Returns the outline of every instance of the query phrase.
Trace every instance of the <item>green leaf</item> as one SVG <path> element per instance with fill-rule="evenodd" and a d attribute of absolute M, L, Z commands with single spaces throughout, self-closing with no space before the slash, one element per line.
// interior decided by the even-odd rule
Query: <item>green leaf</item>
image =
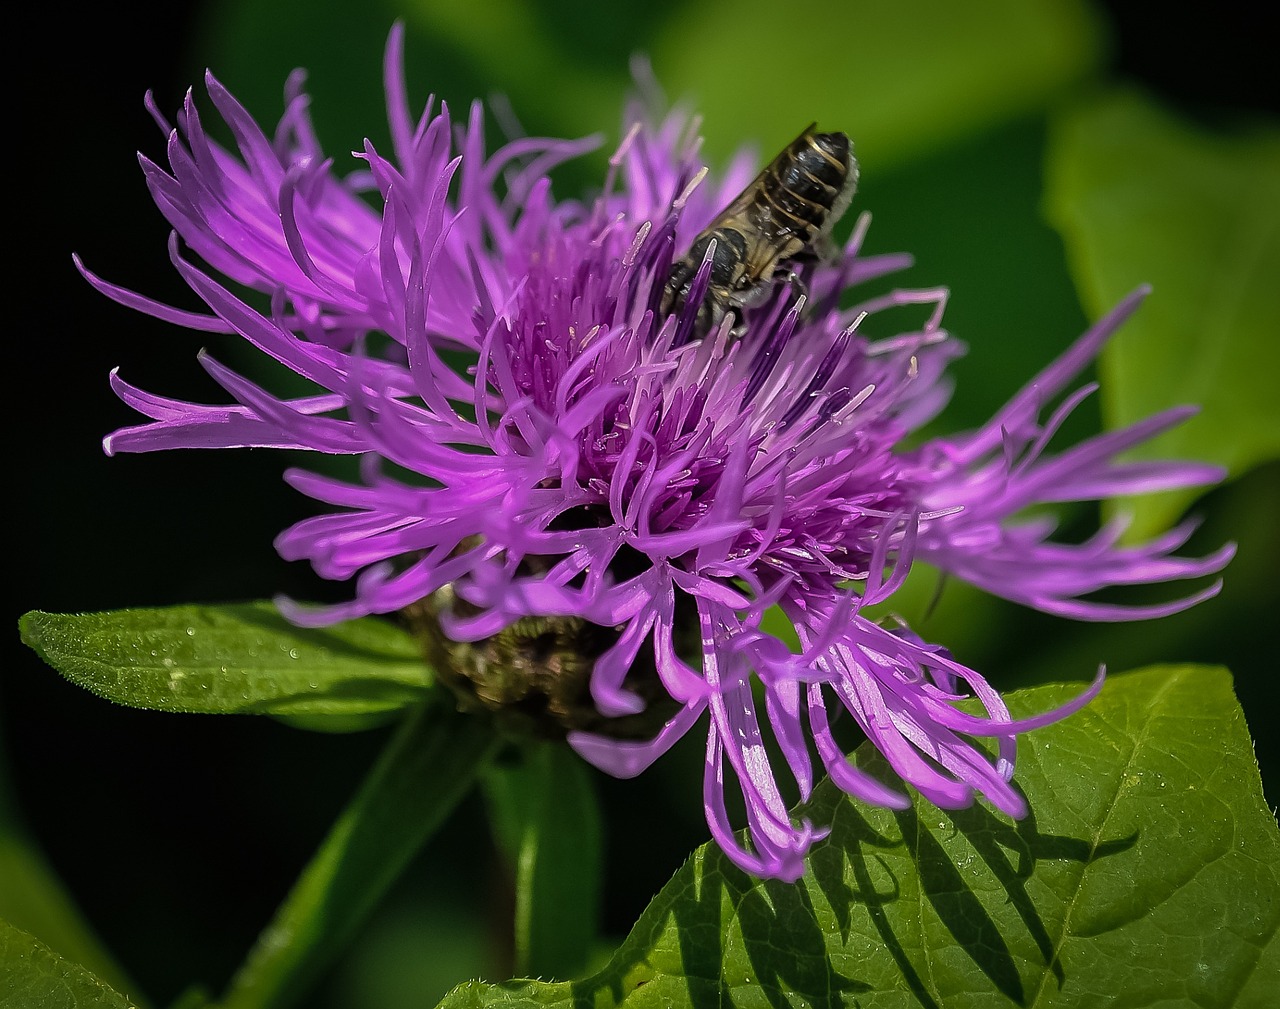
<path fill-rule="evenodd" d="M 650 53 L 659 83 L 671 96 L 692 98 L 707 122 L 709 148 L 717 157 L 729 154 L 740 142 L 762 140 L 779 148 L 811 120 L 851 133 L 865 162 L 880 170 L 981 128 L 1039 108 L 1098 64 L 1103 50 L 1099 23 L 1088 5 L 1072 0 L 1027 4 L 1012 0 L 970 5 L 924 0 L 907 6 L 857 2 L 828 6 L 813 25 L 800 26 L 772 0 L 704 0 L 700 3 L 645 7 L 649 16 L 630 28 L 628 51 Z M 438 46 L 444 39 L 473 66 L 485 68 L 493 85 L 511 96 L 518 114 L 525 107 L 562 133 L 615 128 L 625 94 L 633 87 L 621 58 L 594 64 L 582 61 L 579 35 L 612 40 L 619 15 L 614 7 L 566 11 L 564 3 L 531 5 L 502 0 L 480 7 L 418 2 L 410 22 L 426 29 L 421 35 Z M 598 19 L 595 27 L 568 31 L 557 21 L 556 10 L 566 22 Z M 795 33 L 785 52 L 779 49 L 779 33 Z M 690 45 L 690 39 L 715 39 L 714 44 Z"/>
<path fill-rule="evenodd" d="M 516 759 L 493 764 L 485 778 L 486 793 L 498 841 L 514 870 L 516 891 L 516 970 L 522 973 L 545 977 L 571 977 L 586 966 L 598 925 L 602 862 L 600 814 L 589 768 L 562 742 L 533 742 L 521 748 Z"/>
<path fill-rule="evenodd" d="M 853 135 L 864 158 L 877 171 L 990 125 L 1039 109 L 1100 65 L 1108 46 L 1094 6 L 1079 0 L 991 0 L 979 5 L 932 0 L 892 5 L 856 0 L 798 14 L 770 0 L 653 0 L 645 5 L 601 4 L 578 0 L 496 0 L 483 4 L 445 4 L 422 0 L 368 10 L 335 0 L 285 0 L 267 5 L 248 0 L 228 0 L 211 11 L 193 78 L 206 63 L 257 115 L 275 114 L 283 77 L 296 66 L 307 67 L 322 139 L 338 153 L 381 129 L 378 60 L 391 18 L 405 18 L 411 92 L 441 94 L 456 108 L 497 93 L 509 97 L 515 114 L 531 133 L 569 136 L 603 130 L 608 147 L 618 142 L 623 101 L 634 86 L 627 62 L 632 54 L 650 55 L 659 84 L 672 98 L 691 98 L 705 115 L 710 152 L 720 158 L 746 140 L 781 146 L 812 120 Z"/>
<path fill-rule="evenodd" d="M 819 12 L 792 13 L 772 0 L 711 0 L 682 9 L 668 22 L 653 55 L 659 81 L 674 96 L 690 95 L 706 121 L 710 150 L 725 155 L 745 140 L 763 140 L 768 154 L 793 138 L 810 120 L 852 136 L 864 171 L 873 175 L 984 128 L 1040 109 L 1066 87 L 1092 72 L 1103 54 L 1102 29 L 1090 5 L 1067 0 L 1029 4 L 1014 0 L 969 4 L 922 0 L 907 4 L 856 2 L 828 5 Z M 690 39 L 715 40 L 709 44 L 690 45 Z"/>
<path fill-rule="evenodd" d="M 1143 282 L 1153 284 L 1153 293 L 1104 354 L 1101 365 L 1105 415 L 1110 426 L 1123 426 L 1170 406 L 1190 403 L 1203 406 L 1201 414 L 1134 453 L 1141 458 L 1181 457 L 1221 463 L 1235 476 L 1263 461 L 1280 457 L 1280 400 L 1274 389 L 1280 370 L 1280 301 L 1275 292 L 1280 270 L 1280 133 L 1270 123 L 1231 135 L 1215 135 L 1190 127 L 1135 93 L 1117 91 L 1064 113 L 1053 130 L 1048 163 L 1048 211 L 1066 242 L 1076 284 L 1090 313 L 1098 316 Z M 1198 492 L 1191 490 L 1137 500 L 1137 532 L 1156 533 L 1176 519 Z"/>
<path fill-rule="evenodd" d="M 299 628 L 286 621 L 269 601 L 215 606 L 185 606 L 71 615 L 30 612 L 19 621 L 23 641 L 72 682 L 110 700 L 131 706 L 170 712 L 264 714 L 294 718 L 313 728 L 334 721 L 336 728 L 357 727 L 423 699 L 432 680 L 416 644 L 407 633 L 385 621 L 367 618 L 320 629 Z"/>
<path fill-rule="evenodd" d="M 1138 1005 L 1264 1009 L 1280 988 L 1280 831 L 1265 803 L 1246 725 L 1224 669 L 1169 665 L 1115 677 L 1082 713 L 1022 737 L 1017 778 L 1028 798 L 1032 814 L 1016 824 L 982 806 L 946 813 L 922 801 L 899 813 L 863 806 L 824 784 L 803 812 L 833 831 L 812 853 L 809 870 L 797 885 L 750 879 L 710 845 L 699 849 L 651 904 L 605 970 L 585 980 L 551 985 L 528 981 L 461 986 L 441 1004 L 450 1008 L 491 1006 L 705 1006 L 920 1007 L 1080 1007 Z M 1015 718 L 1041 712 L 1074 696 L 1078 687 L 1058 685 L 1013 693 L 1008 699 Z M 864 745 L 856 754 L 857 765 L 885 778 L 891 774 L 877 752 Z"/>
<path fill-rule="evenodd" d="M 135 1003 L 108 986 L 84 968 L 59 956 L 41 942 L 5 921 L 0 919 L 0 1009 L 136 1009 Z"/>

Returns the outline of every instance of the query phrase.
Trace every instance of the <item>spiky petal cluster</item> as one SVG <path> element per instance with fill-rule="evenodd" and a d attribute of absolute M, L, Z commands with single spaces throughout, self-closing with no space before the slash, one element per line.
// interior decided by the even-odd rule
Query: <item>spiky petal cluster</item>
<path fill-rule="evenodd" d="M 1128 298 L 978 431 L 904 450 L 901 442 L 946 403 L 945 367 L 959 347 L 940 326 L 945 291 L 897 291 L 839 310 L 838 294 L 908 264 L 906 256 L 862 256 L 863 219 L 838 261 L 813 270 L 807 305 L 783 285 L 733 339 L 726 324 L 702 340 L 691 339 L 697 300 L 665 319 L 658 306 L 670 264 L 755 173 L 742 157 L 716 182 L 705 174 L 679 114 L 652 125 L 639 108 L 609 167 L 602 195 L 588 204 L 553 200 L 547 171 L 593 143 L 518 138 L 486 156 L 479 105 L 460 123 L 442 106 L 411 116 L 395 29 L 385 66 L 392 154 L 364 145 L 359 170 L 343 178 L 317 145 L 296 74 L 277 134 L 269 138 L 211 75 L 208 95 L 234 137 L 234 150 L 211 140 L 189 95 L 174 129 L 152 108 L 168 137 L 168 168 L 141 159 L 150 192 L 175 231 L 171 260 L 212 314 L 179 312 L 84 273 L 109 297 L 189 328 L 235 333 L 316 386 L 313 395 L 282 399 L 203 354 L 200 362 L 234 401 L 222 407 L 176 401 L 138 390 L 113 373 L 113 389 L 151 421 L 107 437 L 107 452 L 255 446 L 363 456 L 359 485 L 293 469 L 288 482 L 334 510 L 291 527 L 276 542 L 285 558 L 306 558 L 324 578 L 356 580 L 351 602 L 321 611 L 288 607 L 303 624 L 397 611 L 449 585 L 466 606 L 441 617 L 453 640 L 481 641 L 526 616 L 582 618 L 617 631 L 590 674 L 590 697 L 603 716 L 628 715 L 641 706 L 628 677 L 644 650 L 678 711 L 650 741 L 627 741 L 575 731 L 569 739 L 583 756 L 614 775 L 636 775 L 702 717 L 708 718 L 705 802 L 711 833 L 734 861 L 757 875 L 795 879 L 820 829 L 789 817 L 787 795 L 807 797 L 815 779 L 813 758 L 851 796 L 896 808 L 907 798 L 847 762 L 831 733 L 831 712 L 848 711 L 903 779 L 940 807 L 964 807 L 978 794 L 1014 817 L 1025 811 L 1011 780 L 1016 734 L 1074 711 L 1096 691 L 1098 682 L 1070 707 L 1017 723 L 983 677 L 904 628 L 885 627 L 862 612 L 892 595 L 916 557 L 994 592 L 1049 612 L 1098 619 L 1169 614 L 1217 590 L 1132 612 L 1080 598 L 1108 585 L 1205 576 L 1227 563 L 1230 547 L 1202 559 L 1172 558 L 1187 529 L 1136 547 L 1117 547 L 1115 527 L 1082 544 L 1052 543 L 1048 523 L 1016 521 L 1029 506 L 1213 482 L 1222 475 L 1208 466 L 1118 463 L 1115 455 L 1186 417 L 1177 409 L 1049 457 L 1045 444 L 1087 388 L 1042 422 L 1040 409 L 1066 387 L 1141 298 Z M 921 329 L 874 343 L 858 334 L 858 318 L 910 302 L 932 307 Z M 775 605 L 792 620 L 802 646 L 796 653 L 762 628 L 764 612 Z M 729 776 L 745 796 L 749 843 L 733 834 L 724 801 Z M 678 624 L 688 616 L 701 636 L 700 662 L 676 650 Z M 786 774 L 765 757 L 766 730 L 784 753 Z M 953 701 L 976 694 L 987 716 L 963 714 Z M 995 739 L 994 761 L 974 737 Z"/>

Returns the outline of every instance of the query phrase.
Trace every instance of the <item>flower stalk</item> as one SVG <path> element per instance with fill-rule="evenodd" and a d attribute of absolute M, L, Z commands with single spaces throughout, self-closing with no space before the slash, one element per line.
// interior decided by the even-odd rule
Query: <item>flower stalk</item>
<path fill-rule="evenodd" d="M 468 792 L 503 741 L 484 718 L 460 714 L 448 700 L 436 700 L 414 710 L 404 719 L 351 803 L 344 810 L 232 980 L 220 1005 L 224 1009 L 284 1009 L 299 1004 L 310 986 L 342 950 L 390 886 Z"/>

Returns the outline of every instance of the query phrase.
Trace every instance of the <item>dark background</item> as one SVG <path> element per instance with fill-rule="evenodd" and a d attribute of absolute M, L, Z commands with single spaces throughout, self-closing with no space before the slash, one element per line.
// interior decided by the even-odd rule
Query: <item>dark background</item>
<path fill-rule="evenodd" d="M 122 363 L 132 383 L 178 397 L 207 398 L 211 387 L 193 359 L 201 340 L 113 304 L 94 293 L 72 269 L 71 252 L 82 251 L 97 272 L 166 302 L 193 304 L 164 256 L 168 227 L 147 199 L 133 151 L 163 157 L 162 141 L 141 106 L 144 91 L 154 88 L 167 115 L 206 60 L 197 44 L 213 6 L 148 3 L 121 8 L 31 9 L 36 26 L 9 33 L 10 68 L 24 67 L 13 94 L 20 121 L 11 138 L 9 203 L 11 355 L 6 373 L 19 447 L 9 486 L 16 505 L 9 636 L 0 687 L 0 749 L 27 824 L 91 922 L 153 1000 L 162 1005 L 195 979 L 220 988 L 386 739 L 383 731 L 342 736 L 302 733 L 266 719 L 164 715 L 116 707 L 64 682 L 17 641 L 16 619 L 29 608 L 60 612 L 268 597 L 280 591 L 310 598 L 342 595 L 274 555 L 272 537 L 303 514 L 304 503 L 281 487 L 281 457 L 254 451 L 104 457 L 101 436 L 136 419 L 107 389 L 107 372 Z M 1105 5 L 1115 29 L 1114 73 L 1144 83 L 1189 115 L 1223 126 L 1241 112 L 1277 112 L 1272 34 L 1221 4 L 1212 13 L 1117 2 Z M 1233 668 L 1273 800 L 1278 749 L 1273 732 L 1275 661 L 1260 645 L 1278 610 L 1275 583 L 1247 575 L 1278 560 L 1273 522 L 1280 477 L 1274 464 L 1207 499 L 1204 547 L 1237 537 L 1243 546 L 1213 613 L 1222 630 L 1200 636 L 1193 654 L 1161 655 L 1158 628 L 1122 667 L 1165 658 L 1227 663 Z M 387 949 L 409 934 L 459 943 L 458 964 L 497 976 L 503 966 L 483 951 L 486 936 L 502 934 L 503 888 L 478 803 L 471 801 L 419 861 L 373 927 Z M 666 771 L 637 782 L 600 781 L 614 853 L 606 882 L 606 930 L 619 936 L 692 848 L 706 839 L 697 775 L 681 780 L 701 758 L 696 745 L 674 754 Z M 1029 617 L 978 666 L 998 685 L 1020 642 L 1082 633 L 1047 618 Z M 466 921 L 417 911 L 422 903 L 475 911 Z M 372 938 L 362 960 L 339 971 L 378 971 Z M 963 149 L 917 171 L 964 165 Z M 375 61 L 387 24 L 369 27 Z M 1241 567 L 1248 594 L 1231 592 Z M 250 110 L 269 122 L 279 106 Z M 885 186 L 911 184 L 909 173 Z"/>

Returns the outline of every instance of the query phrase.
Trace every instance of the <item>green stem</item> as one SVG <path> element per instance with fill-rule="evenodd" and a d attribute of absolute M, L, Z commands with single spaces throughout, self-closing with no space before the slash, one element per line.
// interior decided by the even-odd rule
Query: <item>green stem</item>
<path fill-rule="evenodd" d="M 328 966 L 406 865 L 457 805 L 500 744 L 499 737 L 483 719 L 458 713 L 446 704 L 430 704 L 407 716 L 352 802 L 341 815 L 237 973 L 220 1005 L 225 1009 L 283 1009 L 300 1001 L 320 972 Z"/>

